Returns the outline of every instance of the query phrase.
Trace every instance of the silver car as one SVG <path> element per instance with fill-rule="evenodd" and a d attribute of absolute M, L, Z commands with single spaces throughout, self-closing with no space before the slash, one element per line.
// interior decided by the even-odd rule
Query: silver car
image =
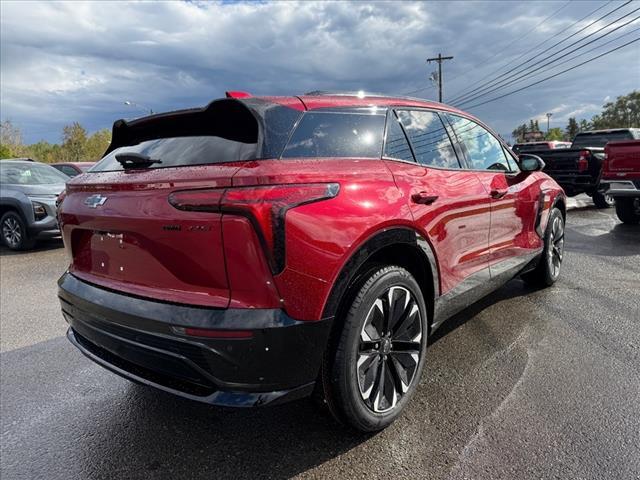
<path fill-rule="evenodd" d="M 56 202 L 58 195 L 65 189 L 65 182 L 70 178 L 49 165 L 31 161 L 17 160 L 1 160 L 0 165 L 0 231 L 3 243 L 12 250 L 21 250 L 33 247 L 37 239 L 44 236 L 54 236 L 60 234 L 56 217 Z"/>

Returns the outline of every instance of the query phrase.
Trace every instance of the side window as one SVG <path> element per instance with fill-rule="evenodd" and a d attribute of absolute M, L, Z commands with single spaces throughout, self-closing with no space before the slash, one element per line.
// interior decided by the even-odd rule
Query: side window
<path fill-rule="evenodd" d="M 405 135 L 394 112 L 389 112 L 387 119 L 387 133 L 383 156 L 413 162 L 415 162 L 412 152 Z"/>
<path fill-rule="evenodd" d="M 400 120 L 406 131 L 412 146 L 417 162 L 423 165 L 451 169 L 457 169 L 461 168 L 447 132 L 438 114 L 434 112 L 414 110 L 399 110 L 397 113 Z"/>
<path fill-rule="evenodd" d="M 373 114 L 322 112 L 309 112 L 304 115 L 292 136 L 282 155 L 283 158 L 306 157 L 370 157 L 381 158 L 385 119 L 385 115 Z"/>
<path fill-rule="evenodd" d="M 503 151 L 507 161 L 509 168 L 510 172 L 519 172 L 520 170 L 516 160 L 513 155 L 508 151 L 506 147 L 503 146 Z"/>
<path fill-rule="evenodd" d="M 465 118 L 454 115 L 448 114 L 448 118 L 453 127 L 458 140 L 472 169 L 481 170 L 493 170 L 512 171 L 506 157 L 501 144 L 491 133 L 475 122 Z"/>
<path fill-rule="evenodd" d="M 62 172 L 66 174 L 71 177 L 79 175 L 78 174 L 78 172 L 70 166 L 64 165 L 61 167 Z"/>

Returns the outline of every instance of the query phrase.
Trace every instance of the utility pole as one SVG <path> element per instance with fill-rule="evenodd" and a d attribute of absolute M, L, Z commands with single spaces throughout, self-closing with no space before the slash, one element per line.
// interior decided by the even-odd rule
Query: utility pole
<path fill-rule="evenodd" d="M 438 63 L 438 75 L 439 97 L 439 102 L 442 103 L 442 86 L 443 82 L 442 71 L 442 62 L 446 60 L 450 60 L 454 58 L 453 56 L 443 57 L 440 52 L 437 57 L 433 58 L 428 58 L 426 62 L 430 63 L 434 61 Z"/>
<path fill-rule="evenodd" d="M 547 121 L 547 134 L 549 134 L 550 118 L 553 114 L 551 113 L 546 113 Z"/>

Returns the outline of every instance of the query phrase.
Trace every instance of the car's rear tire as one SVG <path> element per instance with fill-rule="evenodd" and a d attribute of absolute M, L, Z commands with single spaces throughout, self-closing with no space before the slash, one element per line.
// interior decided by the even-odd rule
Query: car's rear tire
<path fill-rule="evenodd" d="M 535 269 L 521 276 L 522 279 L 528 284 L 540 287 L 547 287 L 553 285 L 557 280 L 560 274 L 561 266 L 564 255 L 564 233 L 565 225 L 564 218 L 559 209 L 554 207 L 550 212 L 545 233 L 543 251 Z"/>
<path fill-rule="evenodd" d="M 0 220 L 0 235 L 1 233 L 3 243 L 9 248 L 13 250 L 23 250 L 32 248 L 35 243 L 35 240 L 29 237 L 28 231 L 22 218 L 17 212 L 9 211 L 4 214 Z"/>
<path fill-rule="evenodd" d="M 388 426 L 400 415 L 412 396 L 419 382 L 424 363 L 428 329 L 426 305 L 419 285 L 408 271 L 398 266 L 375 267 L 364 275 L 353 299 L 345 311 L 342 328 L 329 352 L 330 365 L 324 365 L 329 388 L 324 388 L 324 395 L 331 395 L 327 400 L 330 410 L 339 421 L 346 423 L 358 430 L 367 432 L 380 430 Z"/>
<path fill-rule="evenodd" d="M 640 223 L 640 198 L 621 197 L 621 198 L 616 199 L 616 214 L 621 221 L 626 224 L 636 224 Z"/>
<path fill-rule="evenodd" d="M 594 205 L 598 208 L 610 208 L 614 206 L 616 202 L 612 196 L 604 194 L 598 192 L 594 192 L 592 196 L 592 201 L 593 199 Z"/>

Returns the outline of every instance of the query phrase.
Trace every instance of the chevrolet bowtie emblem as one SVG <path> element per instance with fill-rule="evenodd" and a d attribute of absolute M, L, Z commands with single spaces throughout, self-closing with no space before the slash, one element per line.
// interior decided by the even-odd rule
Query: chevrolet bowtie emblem
<path fill-rule="evenodd" d="M 107 200 L 107 196 L 102 196 L 98 194 L 95 194 L 88 197 L 84 200 L 84 204 L 90 207 L 91 208 L 97 208 L 98 206 L 102 206 Z"/>

